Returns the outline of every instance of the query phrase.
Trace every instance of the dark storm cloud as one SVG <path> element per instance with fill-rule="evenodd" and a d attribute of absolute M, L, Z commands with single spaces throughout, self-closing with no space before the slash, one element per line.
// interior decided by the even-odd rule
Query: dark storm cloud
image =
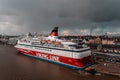
<path fill-rule="evenodd" d="M 97 29 L 102 29 L 99 31 L 106 31 L 110 30 L 111 31 L 113 27 L 116 27 L 116 31 L 119 27 L 120 23 L 120 8 L 119 10 L 120 4 L 120 0 L 0 0 L 0 15 L 9 16 L 13 20 L 12 23 L 13 24 L 17 26 L 16 30 L 17 29 L 21 30 L 21 32 L 26 32 L 30 31 L 34 32 L 36 31 L 38 32 L 46 30 L 46 31 L 54 27 L 55 26 L 59 26 L 63 28 L 61 29 L 89 29 L 93 31 Z M 9 21 L 11 21 L 10 19 Z"/>

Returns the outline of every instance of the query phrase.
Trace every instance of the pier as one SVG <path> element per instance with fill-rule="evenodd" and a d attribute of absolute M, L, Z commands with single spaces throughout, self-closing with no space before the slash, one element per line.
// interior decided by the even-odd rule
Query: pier
<path fill-rule="evenodd" d="M 120 76 L 120 63 L 100 63 L 92 66 L 97 72 L 106 74 L 111 75 Z"/>
<path fill-rule="evenodd" d="M 115 54 L 116 53 L 112 54 L 114 53 L 106 53 L 93 51 L 92 54 L 92 60 L 94 64 L 92 67 L 94 69 L 96 70 L 94 71 L 101 73 L 111 75 L 120 76 L 120 54 L 119 53 Z"/>

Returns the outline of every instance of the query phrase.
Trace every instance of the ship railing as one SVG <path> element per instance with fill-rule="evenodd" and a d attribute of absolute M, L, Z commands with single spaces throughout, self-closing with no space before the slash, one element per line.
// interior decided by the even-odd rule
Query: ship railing
<path fill-rule="evenodd" d="M 33 44 L 31 45 L 40 46 L 53 48 L 65 49 L 68 50 L 73 50 L 77 51 L 81 49 L 83 49 L 83 47 L 76 48 L 74 47 L 75 48 L 71 47 L 65 47 L 65 46 L 61 44 L 62 45 L 58 45 L 46 43 L 39 43 L 41 42 Z M 87 48 L 88 48 L 88 47 L 87 46 Z"/>

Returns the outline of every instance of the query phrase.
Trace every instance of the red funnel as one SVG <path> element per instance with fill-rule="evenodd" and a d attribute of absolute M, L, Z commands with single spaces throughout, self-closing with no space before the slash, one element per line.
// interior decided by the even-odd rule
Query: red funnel
<path fill-rule="evenodd" d="M 55 27 L 50 34 L 50 36 L 58 36 L 58 27 Z"/>

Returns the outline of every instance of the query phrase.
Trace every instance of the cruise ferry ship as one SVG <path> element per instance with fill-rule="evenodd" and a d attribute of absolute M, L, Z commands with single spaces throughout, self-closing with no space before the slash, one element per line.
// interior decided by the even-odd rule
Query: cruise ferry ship
<path fill-rule="evenodd" d="M 91 51 L 89 47 L 84 44 L 78 45 L 77 43 L 65 40 L 59 39 L 58 32 L 58 27 L 55 27 L 51 32 L 48 37 L 41 37 L 33 36 L 29 34 L 25 35 L 27 36 L 19 40 L 18 41 L 16 46 L 15 44 L 15 48 L 22 53 L 29 56 L 42 60 L 51 62 L 66 66 L 73 69 L 82 70 L 87 67 L 91 64 Z"/>

